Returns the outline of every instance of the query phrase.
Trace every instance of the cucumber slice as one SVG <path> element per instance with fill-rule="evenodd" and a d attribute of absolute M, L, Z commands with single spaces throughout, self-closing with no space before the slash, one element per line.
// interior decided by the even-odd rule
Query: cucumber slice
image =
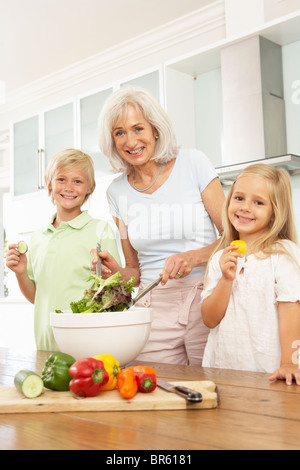
<path fill-rule="evenodd" d="M 28 247 L 25 241 L 20 241 L 18 244 L 17 250 L 18 250 L 20 254 L 24 254 L 28 251 Z"/>
<path fill-rule="evenodd" d="M 21 370 L 15 375 L 14 382 L 15 386 L 19 392 L 23 394 L 27 398 L 35 398 L 41 395 L 44 389 L 44 385 L 41 377 L 36 374 L 36 373 L 29 370 Z"/>

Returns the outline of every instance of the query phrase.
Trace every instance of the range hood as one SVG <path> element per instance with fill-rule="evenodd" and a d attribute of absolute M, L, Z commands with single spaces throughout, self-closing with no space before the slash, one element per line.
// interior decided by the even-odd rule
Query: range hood
<path fill-rule="evenodd" d="M 282 56 L 281 46 L 270 41 L 260 36 L 256 36 L 223 48 L 221 52 L 223 110 L 223 163 L 225 167 L 244 162 L 250 162 L 277 156 L 288 154 L 287 145 L 285 108 L 283 79 Z M 289 155 L 287 159 L 293 160 Z"/>
<path fill-rule="evenodd" d="M 242 170 L 250 165 L 258 163 L 268 164 L 277 167 L 283 168 L 287 170 L 291 176 L 296 175 L 300 175 L 300 156 L 289 154 L 291 155 L 284 155 L 276 157 L 273 157 L 236 164 L 215 168 L 218 174 L 221 182 L 224 186 L 228 185 L 232 185 L 237 176 Z"/>
<path fill-rule="evenodd" d="M 291 175 L 300 174 L 300 156 L 288 154 L 287 146 L 286 123 L 283 78 L 282 55 L 281 46 L 260 36 L 255 36 L 224 48 L 221 52 L 223 111 L 223 166 L 216 169 L 223 185 L 231 185 L 239 173 L 246 167 L 255 163 L 263 163 L 278 167 L 285 168 Z"/>

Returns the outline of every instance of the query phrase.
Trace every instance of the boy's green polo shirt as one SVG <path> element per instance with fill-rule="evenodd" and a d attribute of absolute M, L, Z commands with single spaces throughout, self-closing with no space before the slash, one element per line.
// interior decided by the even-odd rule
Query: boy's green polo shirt
<path fill-rule="evenodd" d="M 37 350 L 58 351 L 50 323 L 50 313 L 58 309 L 70 309 L 70 301 L 76 301 L 83 297 L 84 290 L 93 284 L 86 282 L 91 274 L 91 259 L 90 250 L 96 247 L 99 241 L 103 250 L 108 250 L 120 264 L 120 259 L 113 230 L 108 223 L 100 220 L 94 219 L 85 211 L 81 215 L 69 222 L 62 222 L 57 229 L 53 227 L 54 216 L 46 229 L 41 229 L 32 234 L 28 255 L 28 275 L 36 284 L 34 327 Z"/>

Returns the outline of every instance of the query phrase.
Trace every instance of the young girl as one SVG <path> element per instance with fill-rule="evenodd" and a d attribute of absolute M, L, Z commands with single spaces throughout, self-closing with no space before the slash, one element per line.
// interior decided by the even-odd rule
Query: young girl
<path fill-rule="evenodd" d="M 274 168 L 264 164 L 256 164 L 248 167 L 238 176 L 229 193 L 224 208 L 223 219 L 224 231 L 218 250 L 212 258 L 207 271 L 206 285 L 202 295 L 201 305 L 204 322 L 211 330 L 204 354 L 203 366 L 265 372 L 272 373 L 270 380 L 281 379 L 291 385 L 293 377 L 300 386 L 300 374 L 296 349 L 299 345 L 300 335 L 300 250 L 296 243 L 296 232 L 293 219 L 291 186 L 288 173 L 284 170 Z M 229 245 L 236 239 L 244 240 L 247 244 L 247 251 L 244 255 L 234 251 L 237 247 Z"/>
<path fill-rule="evenodd" d="M 50 312 L 56 309 L 68 309 L 71 301 L 75 301 L 80 298 L 85 287 L 90 287 L 86 282 L 90 275 L 90 267 L 91 263 L 90 250 L 100 243 L 102 250 L 106 250 L 119 260 L 119 255 L 113 230 L 105 221 L 94 219 L 86 211 L 82 211 L 82 206 L 93 192 L 95 188 L 94 167 L 91 157 L 77 149 L 67 149 L 56 154 L 51 160 L 46 173 L 46 182 L 52 201 L 56 206 L 57 211 L 50 221 L 49 225 L 33 233 L 30 244 L 28 255 L 18 253 L 16 244 L 10 245 L 6 260 L 6 264 L 16 275 L 21 291 L 30 302 L 35 304 L 34 317 L 35 339 L 38 350 L 57 351 L 57 347 L 50 324 Z"/>

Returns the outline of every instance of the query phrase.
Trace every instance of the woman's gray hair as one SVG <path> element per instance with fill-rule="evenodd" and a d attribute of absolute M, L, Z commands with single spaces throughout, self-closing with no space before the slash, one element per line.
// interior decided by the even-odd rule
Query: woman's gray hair
<path fill-rule="evenodd" d="M 150 93 L 142 88 L 134 86 L 127 86 L 115 92 L 108 98 L 100 115 L 98 123 L 98 127 L 99 147 L 102 153 L 109 158 L 112 167 L 115 172 L 129 174 L 131 165 L 120 156 L 116 149 L 112 132 L 115 124 L 122 116 L 124 112 L 127 113 L 128 106 L 134 106 L 152 126 L 154 130 L 158 133 L 158 138 L 155 149 L 153 160 L 159 163 L 165 163 L 170 161 L 176 157 L 178 152 L 177 142 L 171 121 L 167 114 L 161 106 Z"/>

